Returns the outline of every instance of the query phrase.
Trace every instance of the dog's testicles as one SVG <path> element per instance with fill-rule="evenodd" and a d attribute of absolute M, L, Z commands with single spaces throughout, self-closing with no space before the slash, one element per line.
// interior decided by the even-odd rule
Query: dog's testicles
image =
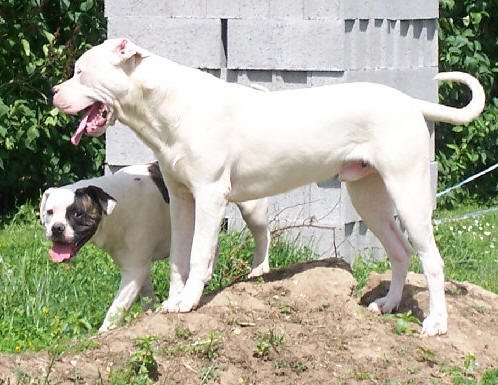
<path fill-rule="evenodd" d="M 356 161 L 352 162 L 349 162 L 344 165 L 340 173 L 339 172 L 339 177 L 342 182 L 349 182 L 358 180 L 374 172 L 375 172 L 375 168 L 368 163 L 364 161 Z"/>

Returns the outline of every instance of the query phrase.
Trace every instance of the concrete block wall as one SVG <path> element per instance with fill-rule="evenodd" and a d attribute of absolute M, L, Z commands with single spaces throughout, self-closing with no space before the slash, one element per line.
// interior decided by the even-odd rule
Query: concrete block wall
<path fill-rule="evenodd" d="M 257 83 L 271 90 L 309 87 L 357 81 L 369 81 L 387 84 L 415 97 L 437 102 L 437 85 L 431 78 L 438 72 L 437 33 L 438 0 L 251 0 L 105 0 L 105 7 L 109 37 L 128 37 L 141 46 L 182 64 L 205 70 L 227 81 L 245 84 Z M 340 255 L 351 261 L 359 252 L 367 250 L 373 257 L 380 257 L 384 253 L 379 243 L 366 228 L 352 206 L 344 186 L 335 177 L 328 181 L 310 185 L 271 198 L 270 219 L 273 228 L 287 228 L 286 233 L 311 247 L 321 256 Z M 154 161 L 154 154 L 141 143 L 129 129 L 118 124 L 107 132 L 107 169 L 109 173 L 125 165 Z M 234 205 L 226 209 L 229 227 L 242 228 L 243 223 Z M 435 193 L 437 167 L 432 161 L 433 189 Z M 434 127 L 430 123 L 427 128 L 432 132 Z"/>

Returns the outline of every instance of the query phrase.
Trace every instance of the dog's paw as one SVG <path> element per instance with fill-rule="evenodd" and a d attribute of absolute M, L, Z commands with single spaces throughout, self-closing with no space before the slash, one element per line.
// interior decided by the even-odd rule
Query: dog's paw
<path fill-rule="evenodd" d="M 162 313 L 171 313 L 178 312 L 179 310 L 179 297 L 174 298 L 163 301 L 158 311 Z"/>
<path fill-rule="evenodd" d="M 188 283 L 185 288 L 180 295 L 174 297 L 163 302 L 160 309 L 164 313 L 182 313 L 189 312 L 197 308 L 202 292 L 204 286 L 201 281 L 200 285 L 194 282 L 189 285 Z"/>
<path fill-rule="evenodd" d="M 400 300 L 390 297 L 386 296 L 378 299 L 368 305 L 368 310 L 374 313 L 381 314 L 390 313 L 394 310 L 398 308 Z"/>
<path fill-rule="evenodd" d="M 160 310 L 163 313 L 182 313 L 189 312 L 198 306 L 192 302 L 194 301 L 188 301 L 179 297 L 172 300 L 167 300 L 162 303 Z"/>
<path fill-rule="evenodd" d="M 435 316 L 429 315 L 423 322 L 422 326 L 422 330 L 421 334 L 427 336 L 431 336 L 442 335 L 447 333 L 447 318 L 442 315 Z"/>
<path fill-rule="evenodd" d="M 116 328 L 117 326 L 113 324 L 104 324 L 99 328 L 98 333 L 101 334 L 105 333 L 111 330 Z"/>
<path fill-rule="evenodd" d="M 270 270 L 268 266 L 261 265 L 252 269 L 252 270 L 248 276 L 248 278 L 254 278 L 259 277 L 265 274 L 269 273 Z"/>

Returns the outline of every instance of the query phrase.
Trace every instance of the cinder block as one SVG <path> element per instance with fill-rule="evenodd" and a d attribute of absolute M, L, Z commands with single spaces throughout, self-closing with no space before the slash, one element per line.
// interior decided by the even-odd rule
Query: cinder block
<path fill-rule="evenodd" d="M 309 86 L 309 77 L 307 71 L 296 71 L 246 70 L 228 70 L 226 80 L 230 82 L 237 83 L 249 86 L 253 84 L 261 85 L 271 91 L 296 88 L 304 88 Z"/>
<path fill-rule="evenodd" d="M 105 0 L 105 17 L 129 16 L 140 17 L 140 16 L 161 17 L 201 18 L 206 16 L 206 0 L 191 0 L 187 1 L 183 0 L 134 0 L 130 1 L 120 0 Z"/>
<path fill-rule="evenodd" d="M 342 0 L 342 14 L 344 19 L 380 19 L 403 20 L 426 19 L 438 18 L 438 0 L 433 0 L 418 1 L 416 0 L 406 0 L 402 1 L 396 0 L 373 0 L 369 1 L 361 0 Z"/>
<path fill-rule="evenodd" d="M 343 83 L 345 75 L 344 71 L 310 71 L 309 74 L 309 85 L 313 87 L 327 85 Z"/>
<path fill-rule="evenodd" d="M 270 15 L 270 0 L 245 0 L 243 1 L 239 1 L 240 13 L 240 17 L 244 19 L 255 18 L 268 18 Z"/>
<path fill-rule="evenodd" d="M 228 20 L 228 57 L 227 66 L 231 69 L 267 69 L 331 71 L 343 69 L 343 21 L 334 21 L 313 20 L 302 21 L 296 20 L 237 20 Z"/>
<path fill-rule="evenodd" d="M 226 80 L 232 83 L 236 83 L 248 86 L 255 84 L 261 85 L 269 90 L 273 90 L 273 78 L 272 71 L 264 70 L 226 70 Z"/>
<path fill-rule="evenodd" d="M 341 19 L 341 14 L 340 10 L 341 2 L 340 0 L 304 0 L 304 19 Z"/>
<path fill-rule="evenodd" d="M 146 163 L 154 161 L 155 157 L 153 153 L 136 135 L 132 130 L 121 123 L 117 122 L 114 126 L 108 128 L 106 132 L 106 164 L 114 166 L 124 166 L 128 165 Z"/>
<path fill-rule="evenodd" d="M 372 82 L 384 84 L 397 89 L 413 97 L 434 102 L 438 101 L 438 92 L 437 83 L 433 79 L 438 70 L 437 67 L 421 67 L 423 68 L 405 69 L 355 71 L 347 71 L 345 77 L 346 82 Z"/>
<path fill-rule="evenodd" d="M 226 19 L 233 18 L 240 18 L 240 2 L 232 0 L 206 0 L 206 14 L 208 18 L 222 18 Z"/>
<path fill-rule="evenodd" d="M 272 90 L 298 89 L 308 87 L 308 72 L 304 71 L 272 71 L 273 77 L 273 85 Z"/>
<path fill-rule="evenodd" d="M 335 178 L 319 184 L 311 184 L 310 189 L 310 205 L 309 210 L 312 223 L 317 226 L 328 228 L 333 227 L 337 227 L 341 225 L 341 189 L 340 182 Z"/>
<path fill-rule="evenodd" d="M 386 68 L 391 69 L 438 66 L 436 20 L 372 20 L 345 20 L 344 52 L 345 69 L 358 70 Z"/>
<path fill-rule="evenodd" d="M 141 18 L 133 17 L 108 17 L 108 37 L 129 37 L 137 44 L 169 59 L 187 66 L 203 68 L 221 68 L 222 61 L 221 22 L 217 19 L 189 19 L 154 17 Z"/>
<path fill-rule="evenodd" d="M 292 227 L 297 228 L 304 227 L 310 221 L 310 212 L 309 208 L 310 200 L 310 185 L 306 185 L 282 194 L 270 197 L 268 214 L 269 220 L 272 224 L 272 228 Z"/>
<path fill-rule="evenodd" d="M 303 4 L 304 0 L 270 0 L 270 18 L 278 19 L 283 18 L 303 19 L 304 6 Z"/>

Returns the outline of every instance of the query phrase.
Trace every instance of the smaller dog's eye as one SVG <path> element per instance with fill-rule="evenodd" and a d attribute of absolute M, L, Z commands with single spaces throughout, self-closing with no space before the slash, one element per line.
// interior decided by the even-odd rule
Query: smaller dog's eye
<path fill-rule="evenodd" d="M 79 218 L 84 214 L 80 211 L 78 210 L 73 212 L 73 216 L 76 218 Z"/>

